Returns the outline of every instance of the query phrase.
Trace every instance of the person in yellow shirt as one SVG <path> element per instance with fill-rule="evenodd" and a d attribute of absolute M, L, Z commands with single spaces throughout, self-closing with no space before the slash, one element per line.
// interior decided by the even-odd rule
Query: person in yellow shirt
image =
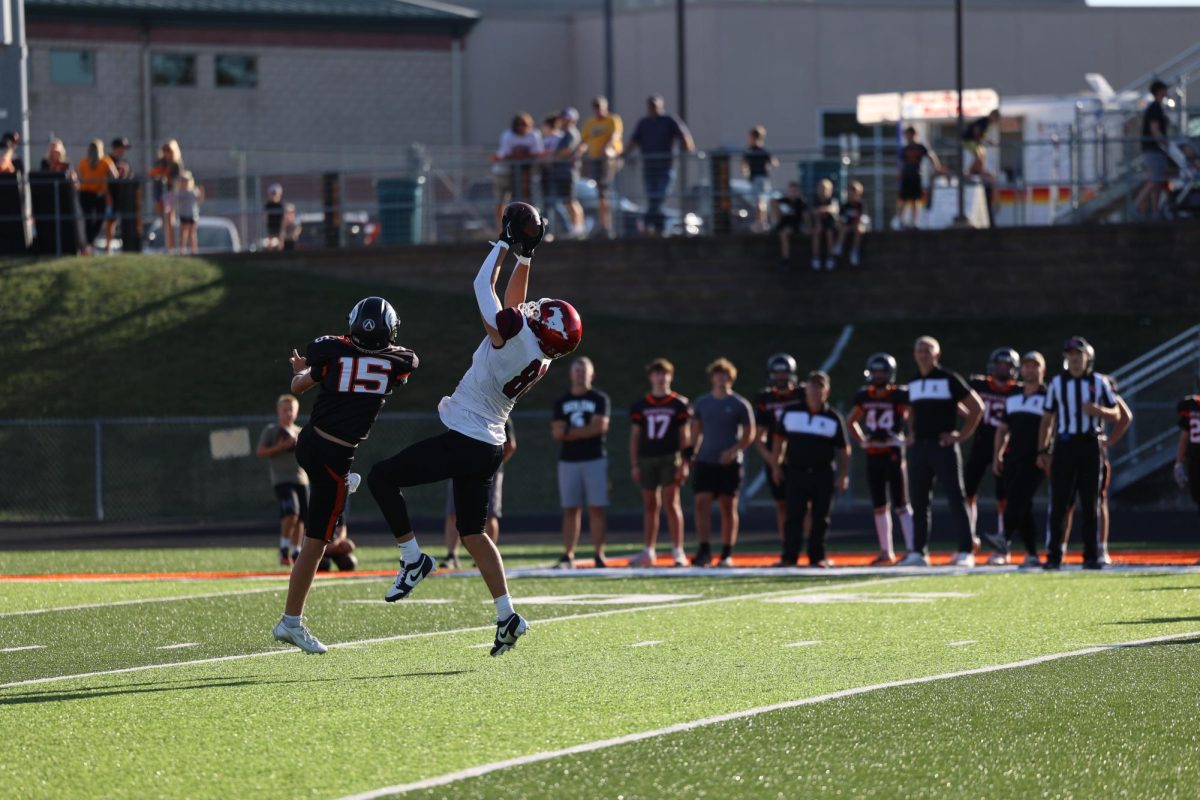
<path fill-rule="evenodd" d="M 620 116 L 609 111 L 607 97 L 597 96 L 593 102 L 594 115 L 581 126 L 581 142 L 578 152 L 584 155 L 585 175 L 596 182 L 598 193 L 598 221 L 606 238 L 613 238 L 609 190 L 616 171 L 617 161 L 623 150 L 623 123 Z"/>
<path fill-rule="evenodd" d="M 85 236 L 84 251 L 89 253 L 104 222 L 108 204 L 108 180 L 118 178 L 117 170 L 111 158 L 105 155 L 103 141 L 96 139 L 89 144 L 87 156 L 79 162 L 77 169 L 79 178 L 78 190 L 80 207 L 84 215 L 85 227 Z"/>

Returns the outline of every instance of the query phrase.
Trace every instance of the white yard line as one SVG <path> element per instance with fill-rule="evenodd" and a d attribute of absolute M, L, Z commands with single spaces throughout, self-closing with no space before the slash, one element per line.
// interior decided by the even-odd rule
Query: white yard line
<path fill-rule="evenodd" d="M 649 640 L 635 643 L 628 646 L 632 648 L 648 647 L 655 646 L 664 643 L 664 640 Z"/>
<path fill-rule="evenodd" d="M 948 647 L 960 647 L 973 645 L 978 643 L 977 640 L 963 640 L 959 641 L 955 641 L 946 643 Z"/>
<path fill-rule="evenodd" d="M 158 650 L 166 650 L 185 649 L 199 646 L 199 643 L 180 643 L 176 644 L 161 646 L 154 648 Z"/>
<path fill-rule="evenodd" d="M 801 641 L 789 643 L 782 645 L 785 647 L 803 647 L 817 645 L 821 643 L 821 640 L 809 640 L 807 641 Z"/>
<path fill-rule="evenodd" d="M 92 672 L 71 674 L 31 679 L 0 684 L 0 689 L 70 680 L 169 668 L 217 663 L 278 655 L 297 652 L 296 648 L 281 646 L 272 650 L 187 661 L 145 665 Z M 802 590 L 791 589 L 713 598 L 670 604 L 658 604 L 569 615 L 533 620 L 534 627 L 560 622 L 603 617 L 639 612 L 752 600 L 780 594 L 794 594 Z M 495 631 L 494 624 L 437 631 L 427 631 L 329 644 L 330 648 L 352 648 L 358 645 L 381 643 L 481 631 Z M 903 576 L 865 581 L 854 581 L 832 585 L 856 588 L 866 585 L 880 585 L 909 579 Z M 830 591 L 830 583 L 810 588 L 814 591 Z"/>
<path fill-rule="evenodd" d="M 1010 670 L 1117 649 L 1200 636 L 1200 630 L 1185 633 L 1097 646 L 1084 649 L 1057 653 L 1007 663 L 864 686 L 708 717 L 651 730 L 581 744 L 561 749 L 541 752 L 470 768 L 415 782 L 390 786 L 344 797 L 340 800 L 372 800 L 445 785 L 506 769 L 609 748 L 763 714 L 846 698 L 892 688 L 944 681 L 957 678 Z"/>
<path fill-rule="evenodd" d="M 40 645 L 29 645 L 25 646 L 20 646 L 5 648 L 0 648 L 0 653 L 6 653 L 41 649 L 45 649 L 46 646 Z"/>

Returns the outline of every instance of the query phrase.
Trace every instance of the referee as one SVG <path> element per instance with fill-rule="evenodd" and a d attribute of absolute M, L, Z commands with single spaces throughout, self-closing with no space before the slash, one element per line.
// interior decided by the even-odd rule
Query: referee
<path fill-rule="evenodd" d="M 1064 523 L 1065 515 L 1077 495 L 1081 514 L 1085 569 L 1102 569 L 1098 545 L 1098 511 L 1101 486 L 1101 467 L 1102 455 L 1100 441 L 1104 422 L 1117 422 L 1120 413 L 1115 395 L 1107 378 L 1094 372 L 1095 350 L 1083 337 L 1073 336 L 1064 343 L 1064 371 L 1049 381 L 1039 436 L 1038 466 L 1049 470 L 1051 487 L 1048 539 L 1048 553 L 1044 569 L 1060 570 L 1069 532 Z"/>
<path fill-rule="evenodd" d="M 934 480 L 943 483 L 958 540 L 957 552 L 950 563 L 955 566 L 974 567 L 975 539 L 964 496 L 962 455 L 959 445 L 971 437 L 980 422 L 983 410 L 982 401 L 961 376 L 940 366 L 940 344 L 932 336 L 922 336 L 914 343 L 914 358 L 920 373 L 909 381 L 910 417 L 914 441 L 908 451 L 908 463 L 914 524 L 914 549 L 900 562 L 899 566 L 929 566 L 928 545 Z M 958 416 L 965 418 L 961 430 L 957 429 Z"/>

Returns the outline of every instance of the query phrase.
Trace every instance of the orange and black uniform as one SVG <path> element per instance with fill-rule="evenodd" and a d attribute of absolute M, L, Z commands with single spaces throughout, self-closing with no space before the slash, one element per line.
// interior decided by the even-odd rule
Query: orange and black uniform
<path fill-rule="evenodd" d="M 1200 395 L 1191 395 L 1180 401 L 1177 407 L 1179 429 L 1188 432 L 1185 466 L 1187 470 L 1188 484 L 1189 491 L 1194 502 L 1200 507 Z"/>
<path fill-rule="evenodd" d="M 889 497 L 894 508 L 903 509 L 908 506 L 905 460 L 903 448 L 888 441 L 903 433 L 909 398 L 907 387 L 890 384 L 886 386 L 868 385 L 859 390 L 854 397 L 854 405 L 861 409 L 863 415 L 861 424 L 866 434 L 867 478 L 874 509 L 887 507 Z"/>
<path fill-rule="evenodd" d="M 781 389 L 774 387 L 768 387 L 760 392 L 754 397 L 753 404 L 756 426 L 761 430 L 772 430 L 778 422 L 780 412 L 785 406 L 798 400 L 802 399 L 802 390 L 798 386 L 791 389 Z M 775 482 L 769 464 L 765 472 L 771 495 L 776 502 L 785 500 L 784 484 Z"/>
<path fill-rule="evenodd" d="M 309 476 L 311 489 L 306 529 L 306 536 L 327 541 L 331 539 L 346 501 L 346 479 L 354 459 L 357 445 L 366 439 L 388 395 L 418 367 L 418 358 L 413 351 L 393 345 L 380 352 L 367 353 L 355 347 L 347 337 L 323 336 L 309 343 L 305 354 L 312 378 L 319 386 L 319 393 L 309 420 L 299 435 L 296 450 L 297 461 Z M 353 446 L 346 447 L 320 436 L 314 428 Z"/>
<path fill-rule="evenodd" d="M 1008 398 L 1022 391 L 1021 383 L 1015 381 L 999 382 L 994 377 L 972 376 L 967 383 L 980 396 L 983 406 L 982 418 L 974 435 L 971 449 L 964 467 L 964 491 L 967 498 L 976 497 L 985 475 L 991 474 L 994 455 L 994 444 L 996 429 L 1004 417 Z M 1000 480 L 994 480 L 995 498 L 999 504 L 1006 500 L 1005 483 Z"/>

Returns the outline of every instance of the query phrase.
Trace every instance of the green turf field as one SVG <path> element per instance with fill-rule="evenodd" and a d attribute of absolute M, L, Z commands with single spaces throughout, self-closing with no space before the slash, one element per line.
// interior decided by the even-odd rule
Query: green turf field
<path fill-rule="evenodd" d="M 269 632 L 283 605 L 283 579 L 66 582 L 0 580 L 0 785 L 13 797 L 336 798 L 398 787 L 413 797 L 521 798 L 782 797 L 1193 797 L 1200 780 L 1195 721 L 1200 715 L 1193 679 L 1200 667 L 1200 573 L 1192 571 L 1081 573 L 880 574 L 867 578 L 764 575 L 673 577 L 666 570 L 642 577 L 595 575 L 514 578 L 511 593 L 532 629 L 512 653 L 489 659 L 492 609 L 476 576 L 435 576 L 400 604 L 381 602 L 387 578 L 319 579 L 307 608 L 312 628 L 332 649 L 319 658 L 274 644 Z M 114 561 L 108 553 L 4 553 L 0 574 L 89 569 L 211 569 L 234 563 L 246 552 L 163 550 Z M 390 561 L 382 549 L 364 554 L 373 566 Z"/>

